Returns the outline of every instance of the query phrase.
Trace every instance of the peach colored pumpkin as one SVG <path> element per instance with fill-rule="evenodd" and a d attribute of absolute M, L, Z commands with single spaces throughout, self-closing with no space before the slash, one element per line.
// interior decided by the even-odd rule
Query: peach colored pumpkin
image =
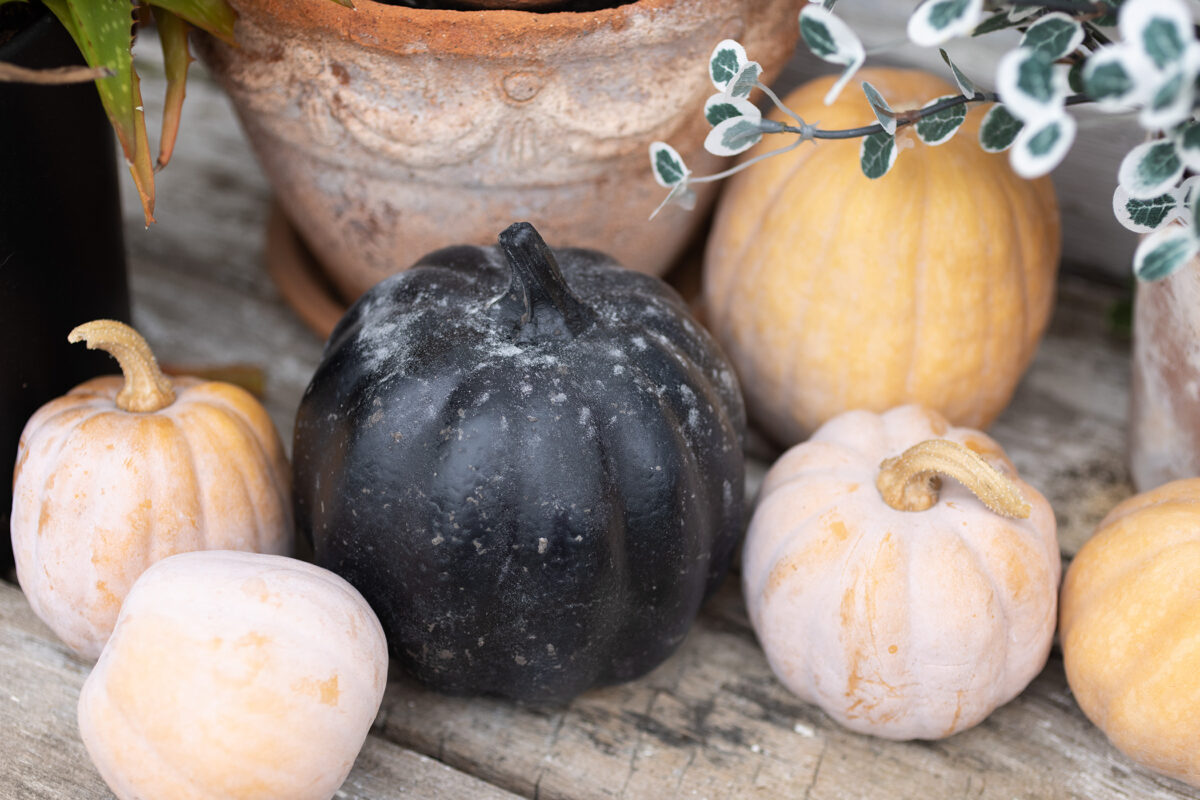
<path fill-rule="evenodd" d="M 903 149 L 890 173 L 874 181 L 863 176 L 859 162 L 861 140 L 821 141 L 763 161 L 733 178 L 721 197 L 706 254 L 703 291 L 708 323 L 739 371 L 751 417 L 780 442 L 794 444 L 834 415 L 850 409 L 884 410 L 909 402 L 937 409 L 955 424 L 985 428 L 1005 407 L 1034 353 L 1051 312 L 1060 241 L 1059 213 L 1049 177 L 1027 182 L 1011 171 L 1005 155 L 981 151 L 977 128 L 985 109 L 974 107 L 960 131 L 944 145 L 926 146 L 907 128 L 896 136 Z M 821 102 L 834 78 L 816 80 L 790 94 L 784 103 L 825 130 L 851 128 L 877 121 L 858 83 L 871 81 L 896 109 L 914 108 L 958 90 L 926 73 L 891 69 L 862 70 L 831 107 Z M 773 136 L 746 157 L 780 144 Z"/>
<path fill-rule="evenodd" d="M 792 691 L 852 730 L 894 739 L 937 739 L 973 726 L 1016 695 L 1035 677 L 1046 661 L 1055 629 L 1056 597 L 1061 566 L 1053 511 L 1041 494 L 1020 479 L 999 445 L 978 431 L 950 427 L 938 413 L 908 405 L 879 415 L 864 411 L 846 412 L 823 425 L 808 442 L 792 448 L 768 471 L 743 549 L 743 586 L 751 620 L 776 676 Z M 930 480 L 931 471 L 968 481 L 976 494 L 957 480 Z M 1023 520 L 999 515 L 991 507 L 1008 514 L 1028 514 Z"/>
<path fill-rule="evenodd" d="M 281 442 L 265 410 L 249 393 L 233 385 L 184 377 L 167 380 L 142 338 L 124 324 L 99 320 L 76 329 L 70 339 L 111 351 L 118 359 L 125 376 L 100 377 L 84 383 L 40 408 L 27 422 L 20 441 L 14 479 L 11 531 L 18 579 L 34 611 L 70 647 L 84 657 L 95 660 L 112 630 L 124 596 L 138 576 L 154 561 L 179 552 L 203 549 L 235 549 L 287 554 L 292 542 L 290 472 Z"/>
<path fill-rule="evenodd" d="M 111 638 L 82 689 L 78 709 L 80 735 L 99 772 L 120 800 L 329 800 L 346 778 L 373 722 L 384 693 L 388 665 L 385 637 L 377 618 L 360 594 L 339 576 L 310 564 L 279 556 L 227 551 L 181 553 L 149 567 L 128 594 Z"/>
<path fill-rule="evenodd" d="M 1177 480 L 1126 500 L 1110 512 L 1071 563 L 1062 587 L 1060 637 L 1068 684 L 1083 711 L 1125 755 L 1147 767 L 1200 788 L 1200 479 Z"/>

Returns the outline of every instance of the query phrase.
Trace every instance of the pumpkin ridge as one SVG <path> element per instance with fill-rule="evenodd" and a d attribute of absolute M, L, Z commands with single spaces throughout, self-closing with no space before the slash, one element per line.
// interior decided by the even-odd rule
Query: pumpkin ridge
<path fill-rule="evenodd" d="M 913 393 L 912 387 L 917 369 L 920 350 L 920 338 L 924 308 L 925 281 L 927 276 L 926 261 L 927 235 L 928 225 L 918 225 L 915 257 L 912 263 L 916 264 L 916 273 L 913 279 L 914 288 L 913 297 L 913 322 L 911 330 L 909 364 L 904 383 L 906 394 L 911 397 Z M 930 175 L 928 170 L 920 170 L 921 206 L 924 207 L 929 202 L 929 189 Z"/>
<path fill-rule="evenodd" d="M 253 513 L 255 547 L 260 552 L 274 552 L 264 537 L 273 529 L 264 523 L 261 514 L 260 503 L 254 502 L 246 474 L 267 475 L 285 528 L 283 540 L 279 543 L 290 549 L 291 528 L 289 498 L 280 485 L 283 479 L 280 471 L 273 468 L 274 461 L 252 427 L 248 424 L 239 410 L 225 402 L 206 396 L 202 399 L 189 398 L 177 413 L 181 416 L 190 410 L 189 419 L 205 429 L 216 444 L 222 437 L 215 435 L 211 424 L 207 421 L 207 417 L 215 412 L 219 412 L 229 421 L 244 443 L 249 443 L 249 447 L 238 448 L 228 447 L 223 449 L 225 463 L 235 463 L 238 476 L 237 484 L 241 489 L 245 503 Z M 246 470 L 242 459 L 249 457 L 251 452 L 257 456 L 257 469 Z M 212 480 L 227 478 L 222 475 L 204 478 L 205 486 Z M 207 491 L 200 494 L 207 499 Z M 196 482 L 202 481 L 198 473 Z"/>
<path fill-rule="evenodd" d="M 191 404 L 209 406 L 223 411 L 230 418 L 234 420 L 243 437 L 251 443 L 258 454 L 262 465 L 270 468 L 266 470 L 275 494 L 282 517 L 288 528 L 285 538 L 290 538 L 291 504 L 290 480 L 291 470 L 285 452 L 271 453 L 264 442 L 259 436 L 257 428 L 249 422 L 248 415 L 262 416 L 264 431 L 274 432 L 273 423 L 257 400 L 242 409 L 229 402 L 228 398 L 212 395 L 206 392 L 202 399 L 190 398 Z M 245 395 L 246 399 L 253 400 L 253 396 L 238 387 L 230 386 Z M 209 384 L 199 384 L 203 387 Z"/>
<path fill-rule="evenodd" d="M 1028 270 L 1034 261 L 1026 251 L 1028 244 L 1026 225 L 1018 216 L 1019 206 L 1013 196 L 1014 187 L 1007 179 L 1007 175 L 1001 175 L 999 180 L 995 181 L 1000 187 L 1004 198 L 1008 224 L 1005 228 L 1015 228 L 1020 232 L 1016 238 L 1018 247 L 1008 246 L 1009 261 L 1017 260 L 1014 271 L 1020 283 L 1021 311 L 1021 329 L 1023 336 L 1021 343 L 1020 356 L 1016 366 L 1022 370 L 1028 364 L 1036 350 L 1038 332 L 1031 329 L 1036 326 L 1031 307 Z M 993 244 L 990 236 L 987 240 L 989 247 Z M 1003 398 L 1001 405 L 1006 404 Z"/>

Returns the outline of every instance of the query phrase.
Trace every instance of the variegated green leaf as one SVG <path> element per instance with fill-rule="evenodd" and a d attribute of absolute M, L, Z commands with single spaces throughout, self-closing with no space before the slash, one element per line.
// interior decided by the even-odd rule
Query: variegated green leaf
<path fill-rule="evenodd" d="M 672 187 L 683 181 L 689 173 L 682 159 L 676 150 L 667 143 L 660 141 L 654 141 L 649 148 L 649 153 L 652 169 L 656 182 L 662 187 Z"/>
<path fill-rule="evenodd" d="M 863 174 L 868 178 L 875 179 L 882 177 L 891 169 L 896 160 L 898 153 L 894 137 L 882 132 L 873 134 L 863 138 L 860 148 L 860 162 Z"/>
<path fill-rule="evenodd" d="M 1113 203 L 1114 214 L 1120 223 L 1129 230 L 1141 234 L 1150 233 L 1174 219 L 1181 205 L 1173 192 L 1168 192 L 1153 198 L 1141 200 L 1130 198 L 1125 190 L 1118 186 L 1114 192 Z"/>
<path fill-rule="evenodd" d="M 757 85 L 762 71 L 761 66 L 756 62 L 750 61 L 743 67 L 730 83 L 727 90 L 730 95 L 736 98 L 746 98 Z"/>
<path fill-rule="evenodd" d="M 982 149 L 987 152 L 996 153 L 1005 151 L 1012 145 L 1023 126 L 1023 122 L 1015 117 L 1001 104 L 995 104 L 987 113 L 981 122 L 979 136 Z"/>
<path fill-rule="evenodd" d="M 1083 69 L 1083 81 L 1086 93 L 1097 103 L 1097 107 L 1105 111 L 1117 111 L 1134 104 L 1143 94 L 1142 81 L 1146 79 L 1149 66 L 1135 49 L 1124 44 L 1102 47 L 1088 58 Z"/>
<path fill-rule="evenodd" d="M 736 98 L 723 93 L 719 93 L 711 96 L 706 103 L 704 111 L 705 117 L 709 124 L 714 126 L 728 119 L 741 116 L 756 121 L 761 120 L 761 111 L 753 103 L 741 98 Z"/>
<path fill-rule="evenodd" d="M 1144 238 L 1135 251 L 1133 269 L 1137 278 L 1143 281 L 1150 282 L 1163 279 L 1183 268 L 1200 250 L 1200 243 L 1190 226 L 1169 226 L 1158 230 Z"/>
<path fill-rule="evenodd" d="M 926 144 L 933 146 L 939 145 L 949 140 L 954 135 L 964 122 L 966 118 L 967 109 L 965 104 L 958 104 L 933 113 L 923 117 L 914 124 L 918 138 Z M 945 100 L 953 99 L 952 94 L 929 101 L 922 109 L 927 109 Z"/>
<path fill-rule="evenodd" d="M 1041 17 L 1028 28 L 1020 43 L 1020 47 L 1037 50 L 1051 61 L 1055 61 L 1075 51 L 1083 41 L 1084 35 L 1083 25 L 1063 12 L 1054 12 Z"/>
<path fill-rule="evenodd" d="M 1193 39 L 1191 14 L 1183 0 L 1130 0 L 1122 6 L 1119 19 L 1119 26 L 1124 40 L 1135 44 L 1159 70 L 1167 70 L 1170 66 L 1179 64 L 1187 44 Z"/>
<path fill-rule="evenodd" d="M 1010 163 L 1014 171 L 1023 178 L 1032 179 L 1049 173 L 1062 161 L 1074 140 L 1076 129 L 1075 120 L 1069 114 L 1063 113 L 1056 117 L 1027 123 L 1018 133 L 1009 154 Z"/>
<path fill-rule="evenodd" d="M 1056 118 L 1061 115 L 1064 101 L 1069 92 L 1066 79 L 1067 67 L 1056 65 L 1037 50 L 1019 48 L 1006 54 L 999 63 L 997 70 L 997 90 L 1004 104 L 1012 115 L 1027 122 Z"/>
<path fill-rule="evenodd" d="M 954 37 L 967 34 L 978 26 L 982 17 L 983 0 L 925 0 L 908 19 L 907 33 L 910 40 L 921 46 L 932 46 L 941 44 Z"/>
<path fill-rule="evenodd" d="M 1118 182 L 1128 193 L 1130 197 L 1137 199 L 1147 199 L 1155 197 L 1167 191 L 1178 182 L 1184 171 L 1184 165 L 1176 150 L 1175 143 L 1171 140 L 1157 140 L 1139 145 L 1129 152 L 1122 161 L 1118 173 Z"/>
<path fill-rule="evenodd" d="M 848 65 L 865 58 L 865 51 L 859 38 L 847 24 L 826 8 L 815 4 L 808 4 L 800 11 L 799 24 L 801 36 L 812 53 L 827 62 L 843 65 Z"/>
<path fill-rule="evenodd" d="M 1009 14 L 1005 11 L 999 11 L 980 23 L 971 33 L 972 37 L 978 36 L 1013 27 L 1020 24 L 1009 19 Z"/>
<path fill-rule="evenodd" d="M 869 83 L 864 81 L 861 85 L 871 107 L 879 123 L 889 135 L 894 135 L 896 130 L 896 119 L 894 113 L 883 96 Z"/>
<path fill-rule="evenodd" d="M 1175 135 L 1176 150 L 1177 154 L 1186 167 L 1194 172 L 1200 172 L 1200 122 L 1193 121 L 1183 126 Z"/>
<path fill-rule="evenodd" d="M 726 120 L 713 128 L 705 139 L 704 146 L 707 151 L 717 156 L 731 156 L 740 154 L 756 144 L 762 139 L 763 133 L 758 123 L 739 117 Z"/>
<path fill-rule="evenodd" d="M 718 43 L 710 57 L 709 68 L 710 77 L 716 89 L 721 92 L 725 92 L 730 84 L 746 64 L 748 60 L 746 53 L 742 45 L 731 39 L 726 39 Z"/>
<path fill-rule="evenodd" d="M 974 97 L 977 92 L 976 88 L 972 81 L 953 63 L 945 49 L 938 49 L 943 60 L 951 70 L 961 94 L 969 98 Z"/>

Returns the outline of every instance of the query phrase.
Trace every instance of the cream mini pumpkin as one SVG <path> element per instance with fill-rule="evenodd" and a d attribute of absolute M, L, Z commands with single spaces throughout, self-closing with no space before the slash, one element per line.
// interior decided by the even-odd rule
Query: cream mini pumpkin
<path fill-rule="evenodd" d="M 705 258 L 703 293 L 708 323 L 738 369 L 751 417 L 780 442 L 795 443 L 832 416 L 850 409 L 881 411 L 909 402 L 940 410 L 954 424 L 985 428 L 1005 406 L 1033 355 L 1051 311 L 1060 242 L 1059 214 L 1049 178 L 1026 182 L 1011 171 L 1004 154 L 988 154 L 979 148 L 978 125 L 984 110 L 976 106 L 954 138 L 938 146 L 923 145 L 908 128 L 897 134 L 902 150 L 890 173 L 874 181 L 863 176 L 859 162 L 861 140 L 821 141 L 763 161 L 733 178 L 721 197 Z M 800 87 L 784 103 L 825 130 L 851 128 L 877 121 L 862 91 L 847 88 L 830 107 L 821 102 L 834 78 L 824 78 Z M 895 109 L 913 108 L 958 90 L 921 71 L 862 70 L 857 78 L 874 84 Z M 775 144 L 764 143 L 748 157 Z"/>
<path fill-rule="evenodd" d="M 114 354 L 125 375 L 91 379 L 39 409 L 26 424 L 20 441 L 14 479 L 11 531 L 18 579 L 34 611 L 67 645 L 84 657 L 95 660 L 112 630 L 123 598 L 137 577 L 154 561 L 185 550 L 232 549 L 287 554 L 292 544 L 290 472 L 282 444 L 265 410 L 248 392 L 229 384 L 181 377 L 171 381 L 162 374 L 144 340 L 125 324 L 104 320 L 81 325 L 68 337 Z"/>
<path fill-rule="evenodd" d="M 128 594 L 112 636 L 81 691 L 78 710 L 80 735 L 99 772 L 120 800 L 329 800 L 346 778 L 374 720 L 384 693 L 388 665 L 385 637 L 377 618 L 358 592 L 337 575 L 310 564 L 279 556 L 227 551 L 185 553 L 162 560 L 146 570 Z"/>
<path fill-rule="evenodd" d="M 1044 497 L 1021 479 L 996 442 L 974 430 L 950 427 L 941 415 L 912 405 L 880 414 L 850 411 L 823 425 L 808 442 L 792 448 L 768 471 L 743 549 L 743 585 L 750 618 L 774 672 L 786 687 L 852 730 L 894 739 L 937 739 L 968 728 L 1020 693 L 1046 662 L 1055 627 L 1057 589 L 1061 569 L 1054 514 Z"/>
<path fill-rule="evenodd" d="M 1110 512 L 1072 561 L 1062 587 L 1060 637 L 1068 683 L 1080 707 L 1120 750 L 1136 762 L 1200 788 L 1200 478 L 1176 481 L 1126 500 Z"/>

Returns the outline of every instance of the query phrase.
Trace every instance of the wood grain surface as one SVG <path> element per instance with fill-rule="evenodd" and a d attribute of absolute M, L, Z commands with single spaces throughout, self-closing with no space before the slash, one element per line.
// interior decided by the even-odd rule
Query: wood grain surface
<path fill-rule="evenodd" d="M 789 694 L 774 680 L 746 620 L 735 575 L 708 605 L 679 652 L 653 673 L 628 685 L 593 690 L 563 708 L 524 708 L 503 701 L 436 696 L 393 674 L 377 725 L 339 797 L 352 798 L 591 798 L 809 798 L 819 800 L 992 798 L 1108 800 L 1200 798 L 1200 792 L 1143 770 L 1121 756 L 1083 716 L 1069 694 L 1057 651 L 1029 689 L 976 728 L 940 742 L 898 743 L 852 734 Z M 258 365 L 266 374 L 266 406 L 287 441 L 298 400 L 320 356 L 321 344 L 285 306 L 260 265 L 269 191 L 224 99 L 195 67 L 175 160 L 159 177 L 158 224 L 146 231 L 131 187 L 123 186 L 135 322 L 167 363 Z M 1108 315 L 1123 291 L 1072 276 L 1062 280 L 1051 330 L 1011 406 L 991 430 L 1028 480 L 1046 494 L 1057 511 L 1062 549 L 1067 558 L 1086 540 L 1098 519 L 1131 491 L 1124 462 L 1129 344 L 1110 330 Z M 16 587 L 0 583 L 0 798 L 108 798 L 77 737 L 74 706 L 88 666 L 72 657 L 35 618 Z M 163 80 L 152 60 L 142 74 L 149 117 L 156 120 Z M 773 451 L 760 442 L 750 472 L 752 493 Z"/>

